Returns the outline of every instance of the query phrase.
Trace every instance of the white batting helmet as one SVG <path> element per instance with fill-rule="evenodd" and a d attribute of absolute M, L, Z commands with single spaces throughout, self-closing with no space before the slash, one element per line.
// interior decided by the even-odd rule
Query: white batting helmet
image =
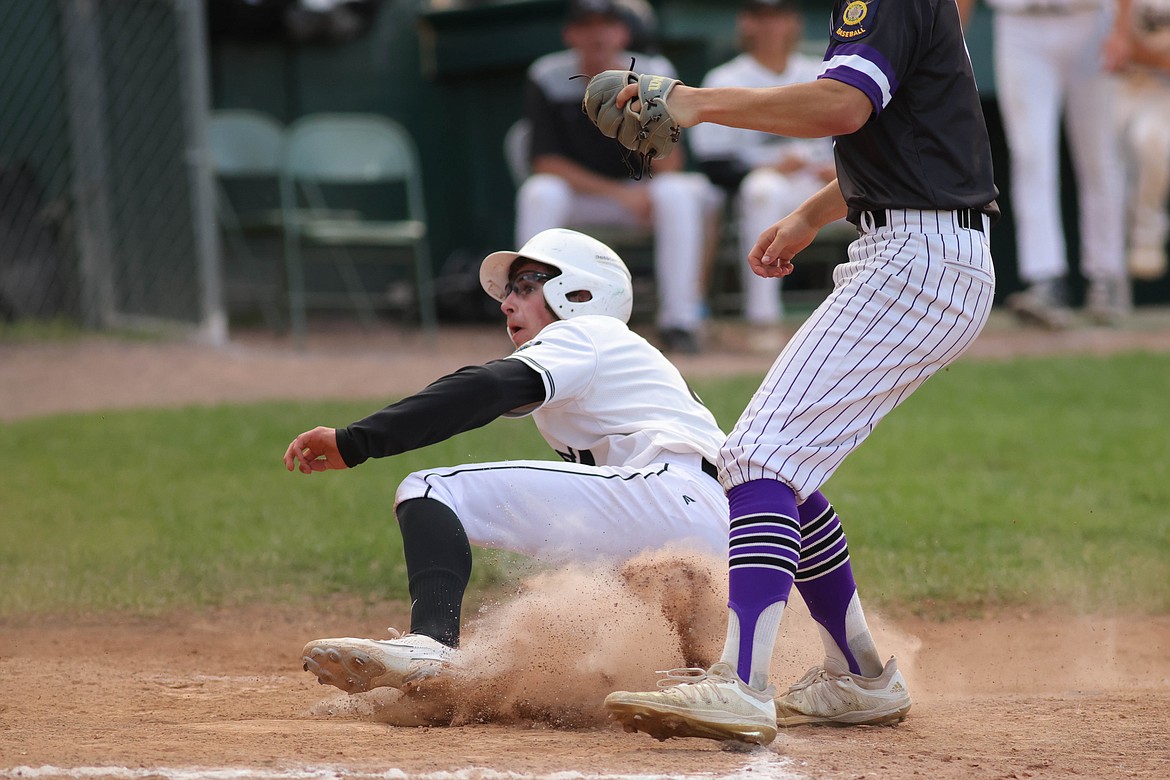
<path fill-rule="evenodd" d="M 480 275 L 481 286 L 494 300 L 501 301 L 505 298 L 510 269 L 517 258 L 529 259 L 557 268 L 561 273 L 543 284 L 543 295 L 550 308 L 562 319 L 591 314 L 610 316 L 628 322 L 632 309 L 633 298 L 630 272 L 619 256 L 605 244 L 587 235 L 570 229 L 554 228 L 542 232 L 533 237 L 518 251 L 501 251 L 490 254 L 481 262 Z M 569 300 L 568 295 L 579 291 L 589 292 L 589 300 L 578 302 Z"/>

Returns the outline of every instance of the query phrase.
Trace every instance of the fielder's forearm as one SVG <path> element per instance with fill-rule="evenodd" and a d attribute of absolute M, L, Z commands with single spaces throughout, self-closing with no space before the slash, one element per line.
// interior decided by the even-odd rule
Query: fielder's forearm
<path fill-rule="evenodd" d="M 842 82 L 826 78 L 810 82 L 766 88 L 721 87 L 717 88 L 693 88 L 682 85 L 676 86 L 668 99 L 668 109 L 685 126 L 706 122 L 732 127 L 751 129 L 790 137 L 815 138 L 850 134 L 860 128 L 872 114 L 872 104 L 862 91 Z"/>
<path fill-rule="evenodd" d="M 818 230 L 824 226 L 847 216 L 848 208 L 836 178 L 819 191 L 810 197 L 794 211 L 809 224 L 815 226 Z"/>

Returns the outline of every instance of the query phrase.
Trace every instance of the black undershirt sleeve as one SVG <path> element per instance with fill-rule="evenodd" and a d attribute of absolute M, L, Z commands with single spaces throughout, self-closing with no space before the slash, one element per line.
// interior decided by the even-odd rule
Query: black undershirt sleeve
<path fill-rule="evenodd" d="M 466 367 L 438 379 L 416 394 L 388 406 L 344 428 L 336 429 L 338 450 L 348 467 L 355 467 L 370 458 L 391 456 L 439 442 L 466 431 L 481 427 L 508 412 L 545 401 L 545 388 L 540 374 L 522 361 L 501 359 L 481 365 Z"/>

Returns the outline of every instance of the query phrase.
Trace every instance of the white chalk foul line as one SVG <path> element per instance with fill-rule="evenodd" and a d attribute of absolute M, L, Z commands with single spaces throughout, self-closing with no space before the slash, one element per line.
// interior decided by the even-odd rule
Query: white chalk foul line
<path fill-rule="evenodd" d="M 67 778 L 81 780 L 108 778 L 112 780 L 436 780 L 677 780 L 681 775 L 627 774 L 607 774 L 567 771 L 544 774 L 531 774 L 475 768 L 424 773 L 408 773 L 398 769 L 389 769 L 379 772 L 363 771 L 341 766 L 313 766 L 291 769 L 232 768 L 214 767 L 170 767 L 136 768 L 112 766 L 60 767 L 46 765 L 37 767 L 21 766 L 0 769 L 0 777 L 21 780 L 40 778 Z M 804 776 L 794 771 L 795 762 L 789 758 L 767 753 L 749 757 L 748 761 L 731 773 L 692 773 L 684 777 L 709 780 L 804 780 Z"/>

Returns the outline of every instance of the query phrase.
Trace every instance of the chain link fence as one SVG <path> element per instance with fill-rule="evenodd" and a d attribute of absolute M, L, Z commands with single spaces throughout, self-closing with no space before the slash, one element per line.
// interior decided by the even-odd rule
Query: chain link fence
<path fill-rule="evenodd" d="M 210 173 L 206 160 L 207 75 L 203 9 L 201 0 L 3 0 L 0 4 L 0 321 L 65 318 L 92 329 L 190 327 L 216 342 L 226 338 Z"/>

